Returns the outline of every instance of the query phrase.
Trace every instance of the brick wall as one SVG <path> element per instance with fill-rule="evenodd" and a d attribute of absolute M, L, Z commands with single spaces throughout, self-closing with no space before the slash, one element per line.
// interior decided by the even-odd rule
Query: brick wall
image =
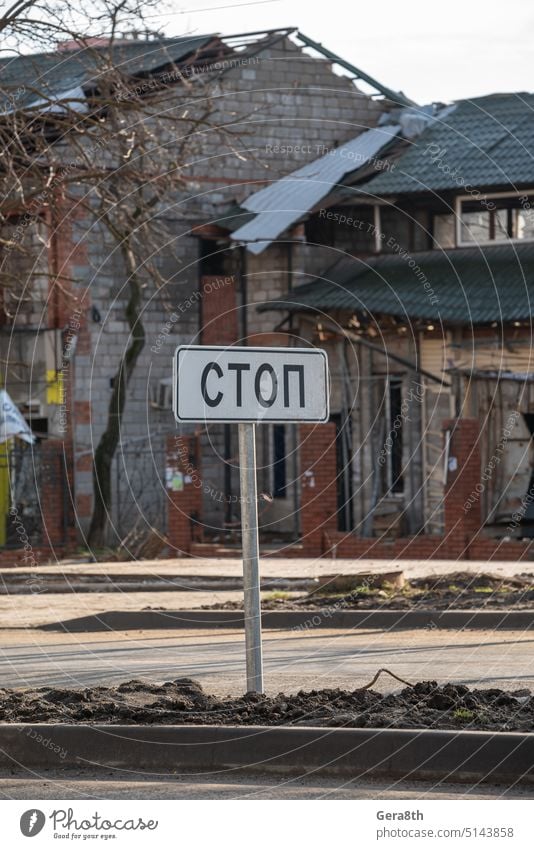
<path fill-rule="evenodd" d="M 0 550 L 0 566 L 23 566 L 28 570 L 37 564 L 58 560 L 76 546 L 76 527 L 71 498 L 72 492 L 72 481 L 68 445 L 59 439 L 48 439 L 35 447 L 35 453 L 32 457 L 32 487 L 35 493 L 28 499 L 29 515 L 28 521 L 21 504 L 16 498 L 6 520 L 11 525 L 8 544 Z"/>
<path fill-rule="evenodd" d="M 176 436 L 169 436 L 167 440 L 167 469 L 174 472 L 167 481 L 167 493 L 169 556 L 173 557 L 190 553 L 192 541 L 201 542 L 202 482 L 194 437 Z M 181 486 L 181 489 L 173 489 L 173 486 Z"/>
<path fill-rule="evenodd" d="M 481 463 L 479 442 L 480 424 L 477 419 L 464 418 L 447 420 L 442 424 L 445 435 L 449 432 L 449 464 L 444 491 L 444 503 L 445 535 L 450 556 L 463 557 L 472 537 L 480 533 L 481 525 L 481 512 L 479 498 L 469 509 L 465 509 L 469 496 L 476 491 L 476 487 L 480 485 Z"/>
<path fill-rule="evenodd" d="M 444 507 L 446 528 L 443 536 L 420 534 L 396 539 L 366 538 L 338 531 L 336 518 L 337 496 L 335 480 L 336 472 L 335 425 L 299 426 L 300 441 L 302 548 L 293 552 L 291 556 L 320 556 L 324 557 L 397 559 L 410 558 L 424 559 L 493 560 L 521 561 L 534 559 L 534 541 L 508 541 L 482 537 L 479 501 L 469 510 L 463 509 L 470 495 L 480 483 L 479 421 L 474 419 L 454 419 L 443 422 L 444 433 L 450 431 L 449 458 L 455 458 L 456 468 L 449 471 L 445 488 Z"/>
<path fill-rule="evenodd" d="M 239 319 L 236 280 L 233 276 L 202 276 L 201 281 L 201 310 L 200 314 L 201 328 L 201 345 L 229 345 L 235 343 L 239 335 Z"/>
<path fill-rule="evenodd" d="M 301 486 L 301 526 L 303 550 L 303 556 L 314 556 L 323 553 L 328 544 L 329 535 L 337 530 L 336 450 L 335 442 L 336 434 L 335 425 L 330 423 L 315 425 L 299 425 L 300 482 Z"/>
<path fill-rule="evenodd" d="M 43 526 L 43 545 L 49 545 L 52 551 L 69 543 L 73 543 L 74 525 L 69 509 L 70 501 L 67 484 L 67 469 L 65 464 L 64 447 L 62 441 L 53 439 L 43 442 L 42 449 L 41 485 L 40 495 Z"/>

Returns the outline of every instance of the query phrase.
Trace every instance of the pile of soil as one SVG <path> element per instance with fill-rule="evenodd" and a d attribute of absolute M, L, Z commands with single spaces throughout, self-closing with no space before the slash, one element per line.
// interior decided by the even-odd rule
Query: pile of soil
<path fill-rule="evenodd" d="M 458 610 L 465 609 L 534 609 L 534 579 L 531 575 L 507 577 L 485 574 L 474 575 L 469 573 L 458 572 L 440 576 L 433 576 L 408 580 L 402 589 L 366 586 L 356 587 L 348 593 L 326 593 L 322 590 L 308 593 L 299 597 L 288 597 L 283 593 L 267 594 L 262 600 L 262 610 L 314 610 L 327 608 L 364 610 L 379 609 L 405 610 L 416 609 Z M 202 609 L 240 610 L 244 607 L 241 601 L 202 606 Z"/>
<path fill-rule="evenodd" d="M 477 690 L 461 685 L 446 684 L 440 687 L 435 681 L 423 681 L 391 695 L 364 688 L 350 692 L 337 689 L 316 690 L 272 697 L 250 693 L 238 698 L 220 698 L 205 693 L 196 680 L 179 679 L 159 685 L 134 680 L 112 687 L 95 687 L 79 689 L 63 689 L 44 687 L 32 690 L 0 690 L 0 721 L 30 723 L 46 722 L 61 723 L 162 724 L 305 726 L 339 727 L 472 729 L 498 731 L 534 731 L 534 699 L 529 690 L 505 691 L 498 689 Z"/>

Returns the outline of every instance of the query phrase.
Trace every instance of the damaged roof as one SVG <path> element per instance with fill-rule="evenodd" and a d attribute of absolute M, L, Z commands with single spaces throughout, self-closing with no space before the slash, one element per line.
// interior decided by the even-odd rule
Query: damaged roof
<path fill-rule="evenodd" d="M 63 50 L 51 53 L 29 54 L 0 60 L 1 87 L 0 94 L 0 104 L 23 108 L 35 105 L 38 97 L 40 102 L 45 95 L 51 100 L 57 100 L 84 86 L 91 87 L 100 73 L 104 70 L 106 58 L 110 50 L 109 46 L 101 45 L 90 46 L 86 48 Z M 214 39 L 214 35 L 205 35 L 170 39 L 128 40 L 115 43 L 111 49 L 111 59 L 114 67 L 125 75 L 135 77 L 146 75 L 160 68 L 179 62 L 204 47 Z"/>
<path fill-rule="evenodd" d="M 352 187 L 352 192 L 378 197 L 410 193 L 449 191 L 464 193 L 471 187 L 482 188 L 532 185 L 534 181 L 534 94 L 516 93 L 490 95 L 445 106 L 438 104 L 422 107 L 414 106 L 396 110 L 388 116 L 389 124 L 363 133 L 338 149 L 342 158 L 345 150 L 352 163 L 337 161 L 338 168 L 330 168 L 328 160 L 333 151 L 250 196 L 241 206 L 257 217 L 232 233 L 233 240 L 247 242 L 248 251 L 259 253 L 273 240 L 307 214 L 340 183 L 358 180 L 358 171 L 376 156 L 396 152 L 394 167 L 384 169 Z M 395 138 L 402 139 L 404 147 L 390 144 Z M 380 139 L 380 131 L 391 134 L 389 139 Z"/>
<path fill-rule="evenodd" d="M 534 244 L 505 244 L 476 249 L 472 248 L 428 251 L 411 255 L 381 254 L 365 259 L 343 257 L 322 276 L 292 290 L 286 297 L 261 304 L 260 310 L 281 310 L 290 312 L 348 310 L 373 315 L 390 315 L 406 320 L 422 320 L 458 324 L 479 324 L 530 320 L 534 303 Z"/>
<path fill-rule="evenodd" d="M 175 64 L 185 63 L 188 69 L 197 62 L 204 60 L 206 64 L 197 70 L 224 71 L 218 64 L 222 59 L 240 59 L 245 55 L 253 55 L 289 36 L 300 49 L 311 50 L 326 58 L 347 73 L 354 82 L 363 82 L 373 90 L 373 95 L 389 99 L 391 103 L 407 106 L 414 103 L 402 93 L 393 91 L 320 44 L 310 39 L 294 27 L 287 27 L 234 34 L 211 34 L 170 38 L 156 35 L 145 38 L 139 37 L 117 39 L 110 48 L 105 38 L 88 38 L 86 43 L 74 41 L 59 43 L 57 51 L 45 53 L 17 55 L 0 59 L 0 109 L 7 113 L 17 109 L 35 107 L 45 103 L 68 99 L 77 99 L 82 88 L 91 88 L 95 80 L 105 68 L 107 56 L 111 67 L 129 77 L 144 78 Z M 230 61 L 226 69 L 233 68 Z"/>
<path fill-rule="evenodd" d="M 432 122 L 422 134 L 415 139 L 405 153 L 397 160 L 395 169 L 381 172 L 365 185 L 369 192 L 381 196 L 430 191 L 461 191 L 467 187 L 483 188 L 509 185 L 515 187 L 534 183 L 534 93 L 510 93 L 491 95 L 457 102 L 442 119 Z"/>
<path fill-rule="evenodd" d="M 240 206 L 248 212 L 255 213 L 255 217 L 234 231 L 231 237 L 236 241 L 246 242 L 249 251 L 258 255 L 276 238 L 289 227 L 297 222 L 338 185 L 346 175 L 362 167 L 388 147 L 400 132 L 400 125 L 390 124 L 368 130 L 346 143 L 329 151 L 321 157 L 249 196 Z"/>

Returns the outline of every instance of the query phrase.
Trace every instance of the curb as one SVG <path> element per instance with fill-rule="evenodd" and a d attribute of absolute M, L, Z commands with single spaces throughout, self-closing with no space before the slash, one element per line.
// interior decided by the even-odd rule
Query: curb
<path fill-rule="evenodd" d="M 211 591 L 243 591 L 243 579 L 239 577 L 225 576 L 202 576 L 172 575 L 156 578 L 152 575 L 135 574 L 115 575 L 76 575 L 72 576 L 59 574 L 40 576 L 30 575 L 11 575 L 0 572 L 0 595 L 31 595 L 36 593 L 36 585 L 39 585 L 39 594 L 97 593 L 132 592 L 182 592 Z M 274 577 L 261 579 L 260 590 L 265 591 L 281 590 L 290 591 L 309 591 L 317 588 L 317 582 L 314 578 L 298 577 Z"/>
<path fill-rule="evenodd" d="M 348 630 L 362 628 L 386 630 L 429 629 L 519 630 L 524 631 L 534 628 L 534 610 L 508 611 L 492 611 L 464 610 L 460 611 L 420 610 L 399 611 L 395 610 L 340 611 L 327 608 L 323 610 L 293 611 L 263 611 L 262 616 L 262 626 L 266 629 L 295 629 L 306 631 L 321 628 L 343 629 Z M 38 630 L 49 631 L 86 632 L 165 629 L 226 628 L 244 629 L 245 618 L 242 611 L 208 610 L 191 610 L 169 611 L 146 610 L 142 611 L 111 611 L 38 626 Z"/>
<path fill-rule="evenodd" d="M 461 782 L 534 783 L 534 735 L 513 732 L 371 729 L 205 726 L 36 725 L 2 724 L 0 728 L 0 769 L 115 769 L 131 771 L 169 772 L 174 776 L 184 773 L 261 772 L 298 775 L 360 777 Z"/>

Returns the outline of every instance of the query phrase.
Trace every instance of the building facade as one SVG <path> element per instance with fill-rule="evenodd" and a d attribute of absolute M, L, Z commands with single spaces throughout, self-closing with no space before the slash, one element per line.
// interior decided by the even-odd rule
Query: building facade
<path fill-rule="evenodd" d="M 156 264 L 161 285 L 144 291 L 140 314 L 145 343 L 126 390 L 126 402 L 112 474 L 113 492 L 109 544 L 115 547 L 126 540 L 130 550 L 152 533 L 156 552 L 168 541 L 170 499 L 168 481 L 177 481 L 168 457 L 169 440 L 188 468 L 180 487 L 202 477 L 202 498 L 187 523 L 194 539 L 233 539 L 239 528 L 234 435 L 224 428 L 176 430 L 171 411 L 171 354 L 178 344 L 246 341 L 268 329 L 273 340 L 272 321 L 256 312 L 256 304 L 287 292 L 289 253 L 284 244 L 270 250 L 268 267 L 263 258 L 247 257 L 244 247 L 229 238 L 231 220 L 243 220 L 239 204 L 259 187 L 272 184 L 296 166 L 314 161 L 323 150 L 332 150 L 376 124 L 400 96 L 363 74 L 367 94 L 357 86 L 361 71 L 311 49 L 309 40 L 290 29 L 235 37 L 210 36 L 118 45 L 124 82 L 114 93 L 118 107 L 136 97 L 148 102 L 155 89 L 165 92 L 165 110 L 175 117 L 195 112 L 184 134 L 195 136 L 194 123 L 208 98 L 210 121 L 195 132 L 199 138 L 179 163 L 182 177 L 179 190 L 166 207 L 160 204 L 153 215 L 172 236 L 149 260 Z M 10 496 L 28 516 L 35 514 L 39 541 L 56 547 L 84 541 L 94 502 L 93 458 L 106 423 L 119 365 L 129 344 L 127 273 L 119 253 L 84 210 L 81 188 L 63 186 L 58 176 L 50 193 L 5 218 L 2 272 L 22 284 L 24 296 L 5 300 L 1 339 L 6 367 L 3 383 L 39 438 L 28 464 L 34 468 L 45 443 L 61 457 L 66 490 L 60 532 L 50 541 L 43 526 L 37 478 L 26 479 L 30 495 Z M 287 496 L 290 473 L 285 458 L 295 436 L 272 432 L 265 444 L 264 495 L 273 489 L 275 537 L 293 539 L 298 530 L 296 517 L 289 525 L 280 501 L 297 505 L 298 487 L 294 479 Z M 73 94 L 69 84 L 79 83 L 79 97 L 89 97 L 89 80 L 79 76 L 85 53 L 73 44 L 61 53 L 62 76 L 50 98 L 55 110 Z M 45 54 L 33 57 L 31 63 L 9 63 L 11 84 L 29 88 L 38 66 L 44 77 L 59 59 Z M 157 123 L 161 168 L 176 167 L 172 151 L 180 146 L 180 125 Z M 54 148 L 67 173 L 74 153 L 67 137 Z M 109 153 L 96 145 L 85 152 L 103 158 Z M 15 479 L 8 459 L 5 478 Z"/>

